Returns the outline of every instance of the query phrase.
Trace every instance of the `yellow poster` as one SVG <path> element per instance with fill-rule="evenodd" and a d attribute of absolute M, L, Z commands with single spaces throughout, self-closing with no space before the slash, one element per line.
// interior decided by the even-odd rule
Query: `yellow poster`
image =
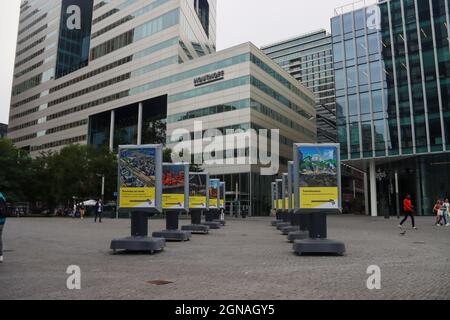
<path fill-rule="evenodd" d="M 183 209 L 184 207 L 184 195 L 182 194 L 164 194 L 163 193 L 162 198 L 163 209 Z"/>
<path fill-rule="evenodd" d="M 214 208 L 212 209 L 218 208 L 218 200 L 216 199 L 210 199 L 209 204 L 209 208 Z"/>
<path fill-rule="evenodd" d="M 300 209 L 339 209 L 339 204 L 338 200 L 339 196 L 339 192 L 337 187 L 305 187 L 299 188 L 300 200 Z"/>
<path fill-rule="evenodd" d="M 295 197 L 294 192 L 291 197 L 291 208 L 294 209 L 295 207 Z"/>
<path fill-rule="evenodd" d="M 142 188 L 120 188 L 120 207 L 123 208 L 155 208 L 155 187 L 144 187 Z"/>
<path fill-rule="evenodd" d="M 278 208 L 276 209 L 280 210 L 283 210 L 283 200 L 281 199 L 279 200 L 278 201 Z"/>
<path fill-rule="evenodd" d="M 285 198 L 285 210 L 288 210 L 289 208 L 289 198 Z"/>
<path fill-rule="evenodd" d="M 204 196 L 190 196 L 189 199 L 189 208 L 192 209 L 202 209 L 206 208 L 206 197 Z"/>
<path fill-rule="evenodd" d="M 225 207 L 225 203 L 223 199 L 220 199 L 220 207 L 223 208 Z"/>

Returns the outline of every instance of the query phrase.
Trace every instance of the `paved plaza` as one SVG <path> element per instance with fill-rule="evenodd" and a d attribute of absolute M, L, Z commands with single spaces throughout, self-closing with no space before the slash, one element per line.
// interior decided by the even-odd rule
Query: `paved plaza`
<path fill-rule="evenodd" d="M 347 254 L 341 257 L 296 256 L 292 250 L 292 244 L 287 243 L 286 237 L 270 225 L 271 218 L 257 218 L 230 220 L 225 228 L 211 231 L 211 235 L 195 235 L 189 243 L 169 243 L 163 252 L 153 255 L 120 254 L 112 255 L 108 247 L 112 238 L 130 235 L 130 224 L 128 220 L 113 220 L 105 219 L 103 224 L 94 224 L 91 219 L 81 220 L 55 218 L 9 219 L 4 231 L 5 263 L 0 265 L 0 299 L 215 299 L 426 299 L 448 299 L 450 295 L 450 228 L 432 226 L 433 218 L 418 218 L 419 231 L 412 231 L 409 226 L 405 236 L 400 235 L 397 218 L 390 219 L 349 216 L 334 216 L 329 218 L 329 238 L 346 242 Z M 70 291 L 66 287 L 66 270 L 69 265 L 78 265 L 82 271 L 81 290 Z M 367 269 L 371 265 L 378 265 L 381 269 L 382 289 L 373 291 L 366 289 Z M 151 232 L 164 228 L 164 220 L 151 220 L 150 225 Z M 165 280 L 173 283 L 158 286 L 148 283 L 154 280 Z"/>

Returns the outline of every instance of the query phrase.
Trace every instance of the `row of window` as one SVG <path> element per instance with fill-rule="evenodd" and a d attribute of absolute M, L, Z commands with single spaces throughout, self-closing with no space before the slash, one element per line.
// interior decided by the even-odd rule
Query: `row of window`
<path fill-rule="evenodd" d="M 94 33 L 91 35 L 91 39 L 93 39 L 129 21 L 133 19 L 143 15 L 164 4 L 168 2 L 170 0 L 155 0 L 155 1 L 136 11 L 126 16 L 107 26 Z"/>
<path fill-rule="evenodd" d="M 94 25 L 107 18 L 132 4 L 136 2 L 138 0 L 127 0 L 118 6 L 108 11 L 102 15 L 94 19 L 92 23 Z M 111 0 L 104 0 L 106 1 L 101 1 L 101 2 L 94 6 L 94 11 L 109 3 L 110 3 Z"/>
<path fill-rule="evenodd" d="M 134 42 L 135 42 L 178 24 L 179 20 L 179 9 L 175 9 L 163 15 L 120 35 L 97 46 L 91 50 L 90 59 L 92 61 L 124 47 Z"/>
<path fill-rule="evenodd" d="M 314 116 L 307 112 L 297 105 L 261 81 L 253 77 L 251 77 L 251 84 L 266 94 L 270 96 L 301 116 L 307 120 L 311 120 L 315 117 Z M 315 101 L 313 101 L 312 106 L 315 106 Z"/>
<path fill-rule="evenodd" d="M 116 61 L 112 63 L 100 68 L 87 73 L 83 75 L 61 84 L 55 87 L 51 88 L 49 92 L 51 93 L 55 92 L 89 78 L 93 77 L 99 74 L 107 71 L 134 60 L 138 60 L 158 51 L 171 46 L 178 42 L 178 38 L 172 38 L 156 45 L 145 49 L 140 51 L 135 54 Z M 42 96 L 39 95 L 23 100 L 27 102 L 24 103 L 21 101 L 11 107 L 15 108 L 32 101 L 40 98 Z M 35 108 L 31 109 L 35 111 Z M 42 65 L 42 61 L 40 64 Z"/>
<path fill-rule="evenodd" d="M 25 81 L 13 87 L 12 94 L 13 97 L 33 88 L 46 82 L 53 78 L 54 78 L 54 72 L 55 72 L 54 68 L 52 68 Z"/>
<path fill-rule="evenodd" d="M 326 34 L 325 32 L 317 34 L 316 34 L 309 36 L 302 37 L 298 39 L 294 39 L 281 44 L 274 45 L 274 46 L 262 48 L 264 49 L 262 50 L 268 53 L 274 53 L 275 51 L 279 51 L 284 50 L 291 47 L 298 46 L 299 46 L 305 43 L 315 41 L 322 39 L 323 39 Z"/>
<path fill-rule="evenodd" d="M 81 135 L 83 136 L 74 137 L 45 144 L 37 146 L 32 146 L 30 150 L 33 152 L 40 151 L 61 146 L 72 144 L 83 142 L 87 140 L 87 135 Z"/>
<path fill-rule="evenodd" d="M 41 32 L 50 27 L 54 24 L 59 21 L 59 16 L 51 21 L 37 29 L 28 35 L 17 42 L 18 45 L 20 45 L 31 39 Z"/>
<path fill-rule="evenodd" d="M 271 76 L 276 80 L 282 84 L 302 99 L 307 103 L 311 105 L 315 105 L 315 101 L 312 99 L 301 90 L 295 85 L 294 85 L 288 80 L 269 66 L 261 60 L 255 56 L 251 54 L 251 62 L 252 62 Z"/>

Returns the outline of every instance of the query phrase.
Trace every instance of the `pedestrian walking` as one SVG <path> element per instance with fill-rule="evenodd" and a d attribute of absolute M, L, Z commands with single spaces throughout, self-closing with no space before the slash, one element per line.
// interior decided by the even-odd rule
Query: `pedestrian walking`
<path fill-rule="evenodd" d="M 439 227 L 441 224 L 443 220 L 443 225 L 444 225 L 448 227 L 450 226 L 449 216 L 448 218 L 450 211 L 450 206 L 449 199 L 444 200 L 446 201 L 441 202 L 440 211 L 440 217 L 438 223 Z"/>
<path fill-rule="evenodd" d="M 440 222 L 441 220 L 441 206 L 442 202 L 441 200 L 437 200 L 437 201 L 433 208 L 433 213 L 436 217 L 436 222 L 435 222 L 437 226 L 441 226 Z"/>
<path fill-rule="evenodd" d="M 86 208 L 85 210 L 84 204 L 81 204 L 79 211 L 80 211 L 80 217 L 83 221 L 84 217 L 85 213 L 86 213 Z"/>
<path fill-rule="evenodd" d="M 94 222 L 96 223 L 97 222 L 97 218 L 99 218 L 99 223 L 102 223 L 102 217 L 103 209 L 103 204 L 101 199 L 99 199 L 96 204 L 95 207 L 95 218 Z"/>
<path fill-rule="evenodd" d="M 408 217 L 410 217 L 412 222 L 412 225 L 413 229 L 417 230 L 416 226 L 415 225 L 414 212 L 414 208 L 412 204 L 411 197 L 411 195 L 407 194 L 403 202 L 403 211 L 405 216 L 401 223 L 400 222 L 399 228 L 403 228 L 403 224 L 407 221 Z"/>
<path fill-rule="evenodd" d="M 6 221 L 7 208 L 6 199 L 2 193 L 0 191 L 0 263 L 3 263 L 3 248 L 2 235 L 3 231 Z"/>

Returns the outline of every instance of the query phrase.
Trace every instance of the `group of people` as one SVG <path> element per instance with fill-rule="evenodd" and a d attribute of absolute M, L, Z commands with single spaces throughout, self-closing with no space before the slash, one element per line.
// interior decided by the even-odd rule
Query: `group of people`
<path fill-rule="evenodd" d="M 443 200 L 445 201 L 439 200 L 437 201 L 433 209 L 433 212 L 436 216 L 436 224 L 437 226 L 441 226 L 446 225 L 444 226 L 450 227 L 450 205 L 448 197 L 447 199 Z"/>
<path fill-rule="evenodd" d="M 102 224 L 102 217 L 104 209 L 104 207 L 102 199 L 98 199 L 95 205 L 95 209 L 94 207 L 95 212 L 95 216 L 94 221 L 96 223 L 98 219 L 100 224 L 101 222 Z M 78 207 L 74 209 L 79 212 L 79 215 L 80 219 L 84 219 L 84 217 L 86 213 L 86 208 L 83 203 Z"/>
<path fill-rule="evenodd" d="M 450 203 L 448 198 L 444 200 L 438 200 L 433 208 L 433 213 L 436 217 L 436 223 L 435 221 L 436 226 L 445 226 L 450 227 Z M 404 218 L 400 223 L 399 228 L 402 228 L 404 223 L 406 222 L 408 218 L 411 218 L 413 229 L 418 230 L 415 224 L 414 213 L 414 208 L 411 201 L 411 197 L 408 193 L 405 198 L 403 202 L 403 206 Z"/>

